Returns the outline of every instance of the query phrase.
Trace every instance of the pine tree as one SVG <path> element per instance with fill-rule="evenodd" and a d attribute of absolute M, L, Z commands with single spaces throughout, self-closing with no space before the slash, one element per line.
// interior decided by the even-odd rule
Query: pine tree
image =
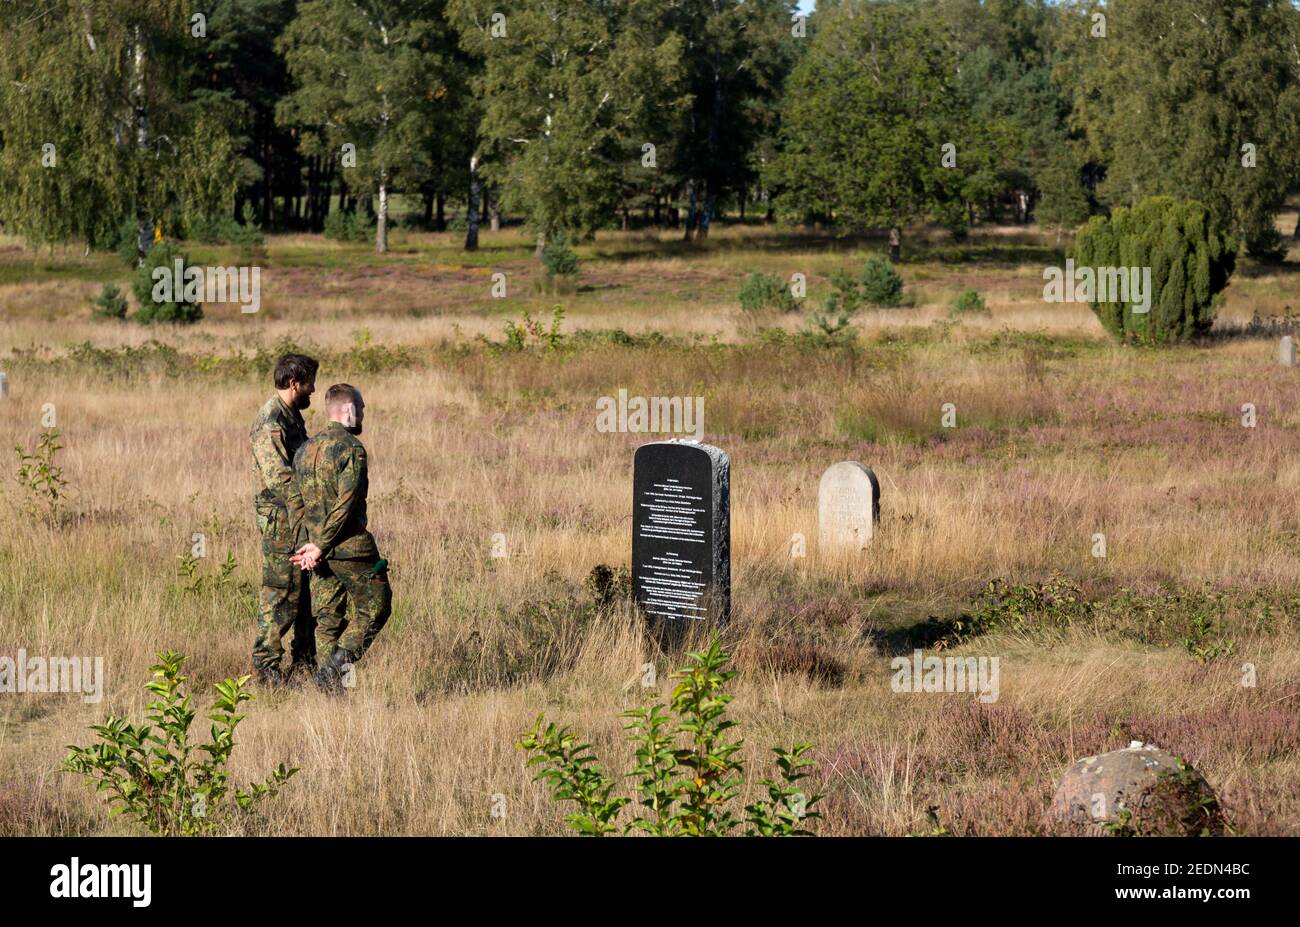
<path fill-rule="evenodd" d="M 1096 299 L 1091 305 L 1105 329 L 1123 341 L 1160 344 L 1185 340 L 1206 333 L 1212 325 L 1218 304 L 1217 296 L 1227 285 L 1235 266 L 1236 242 L 1220 233 L 1210 211 L 1200 203 L 1153 196 L 1130 208 L 1119 207 L 1108 217 L 1094 216 L 1076 237 L 1073 255 L 1079 268 L 1150 268 L 1151 290 L 1147 312 L 1137 311 L 1130 289 L 1128 301 Z"/>
<path fill-rule="evenodd" d="M 1105 6 L 1105 37 L 1094 36 L 1089 18 L 1081 13 L 1072 20 L 1073 57 L 1062 69 L 1079 87 L 1073 122 L 1087 136 L 1092 156 L 1106 164 L 1106 177 L 1098 192 L 1108 204 L 1132 204 L 1147 196 L 1161 194 L 1195 199 L 1209 207 L 1217 224 L 1254 248 L 1264 243 L 1300 169 L 1300 58 L 1296 51 L 1298 13 L 1284 0 L 1114 0 Z"/>

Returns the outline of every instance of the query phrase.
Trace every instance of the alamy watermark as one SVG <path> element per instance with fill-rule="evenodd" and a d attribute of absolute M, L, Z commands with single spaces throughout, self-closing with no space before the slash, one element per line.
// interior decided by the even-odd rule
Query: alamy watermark
<path fill-rule="evenodd" d="M 16 657 L 0 654 L 0 694 L 51 693 L 81 693 L 86 704 L 97 704 L 103 699 L 104 657 L 92 657 L 29 656 L 25 649 L 19 648 Z"/>
<path fill-rule="evenodd" d="M 176 258 L 173 267 L 159 266 L 152 270 L 154 284 L 151 294 L 154 301 L 160 303 L 175 302 L 214 303 L 229 302 L 238 303 L 242 312 L 250 315 L 260 310 L 260 266 L 217 267 L 185 266 L 181 258 Z"/>
<path fill-rule="evenodd" d="M 1076 267 L 1073 259 L 1067 259 L 1065 269 L 1052 266 L 1044 268 L 1043 279 L 1047 281 L 1043 289 L 1044 302 L 1132 303 L 1134 313 L 1147 313 L 1150 309 L 1152 294 L 1151 267 Z"/>
<path fill-rule="evenodd" d="M 692 435 L 697 441 L 702 439 L 704 428 L 704 397 L 655 397 L 629 396 L 627 389 L 619 389 L 617 397 L 603 396 L 596 400 L 596 430 L 601 433 L 623 432 L 628 433 L 675 433 Z"/>
<path fill-rule="evenodd" d="M 74 855 L 67 864 L 57 864 L 50 869 L 51 882 L 49 892 L 53 899 L 130 899 L 135 908 L 150 907 L 151 900 L 152 864 L 103 864 L 83 863 Z"/>
<path fill-rule="evenodd" d="M 916 649 L 911 657 L 901 656 L 892 659 L 889 666 L 894 672 L 890 688 L 897 693 L 959 693 L 966 692 L 977 694 L 979 701 L 987 704 L 997 702 L 1000 692 L 1000 657 L 925 656 L 922 650 Z"/>

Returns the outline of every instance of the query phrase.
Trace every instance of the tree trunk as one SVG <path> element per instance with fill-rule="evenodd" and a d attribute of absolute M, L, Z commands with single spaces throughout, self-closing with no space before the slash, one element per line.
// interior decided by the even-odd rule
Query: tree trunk
<path fill-rule="evenodd" d="M 688 209 L 683 240 L 688 242 L 692 241 L 694 232 L 695 224 L 697 220 L 697 199 L 696 182 L 693 178 L 688 180 L 687 185 L 687 189 Z"/>
<path fill-rule="evenodd" d="M 546 239 L 544 231 L 538 231 L 536 245 L 534 255 L 535 259 L 540 262 L 545 245 Z"/>
<path fill-rule="evenodd" d="M 381 172 L 381 176 L 378 191 L 378 197 L 379 203 L 376 226 L 376 253 L 382 254 L 387 252 L 388 248 L 387 233 L 388 203 L 388 194 L 386 180 L 386 172 Z"/>
<path fill-rule="evenodd" d="M 136 26 L 133 31 L 132 106 L 136 132 L 136 146 L 142 160 L 149 145 L 149 132 L 145 84 L 145 52 L 140 27 Z M 153 235 L 152 220 L 147 204 L 146 192 L 143 179 L 137 184 L 136 201 L 137 263 L 143 264 L 146 255 L 151 248 Z"/>
<path fill-rule="evenodd" d="M 901 226 L 892 226 L 889 231 L 889 260 L 893 263 L 898 263 L 901 258 Z"/>
<path fill-rule="evenodd" d="M 494 188 L 488 193 L 488 213 L 491 232 L 499 232 L 501 225 L 501 217 L 498 191 Z"/>
<path fill-rule="evenodd" d="M 434 199 L 432 191 L 425 191 L 422 195 L 422 225 L 427 231 L 433 227 L 433 205 Z"/>
<path fill-rule="evenodd" d="M 446 230 L 445 205 L 445 196 L 441 191 L 436 193 L 435 198 L 435 230 L 441 232 Z"/>
<path fill-rule="evenodd" d="M 477 171 L 477 156 L 471 156 L 469 169 L 470 177 L 470 183 L 467 208 L 467 229 L 464 247 L 466 251 L 476 251 L 478 247 L 479 209 L 479 201 L 481 189 Z"/>
<path fill-rule="evenodd" d="M 711 222 L 716 208 L 716 197 L 711 187 L 707 193 L 698 221 L 699 228 L 698 237 L 699 240 L 707 240 Z"/>

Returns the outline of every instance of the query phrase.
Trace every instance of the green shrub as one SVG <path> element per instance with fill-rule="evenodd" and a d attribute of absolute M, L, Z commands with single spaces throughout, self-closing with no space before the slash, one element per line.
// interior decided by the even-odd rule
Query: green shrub
<path fill-rule="evenodd" d="M 615 822 L 622 808 L 635 802 L 640 809 L 622 828 L 624 834 L 638 829 L 656 836 L 720 836 L 744 825 L 747 836 L 783 836 L 810 835 L 804 824 L 820 815 L 811 809 L 821 796 L 806 796 L 799 784 L 814 763 L 804 755 L 813 745 L 799 742 L 790 750 L 774 748 L 781 779 L 763 779 L 768 797 L 745 806 L 743 821 L 730 806 L 744 780 L 744 768 L 737 756 L 742 744 L 727 733 L 737 723 L 726 718 L 726 709 L 733 697 L 724 688 L 737 673 L 726 668 L 730 659 L 716 636 L 707 651 L 688 653 L 689 664 L 672 675 L 677 682 L 668 705 L 658 703 L 623 713 L 630 742 L 635 746 L 636 765 L 627 777 L 638 779 L 635 799 L 614 794 L 615 782 L 606 775 L 590 750 L 569 728 L 546 723 L 542 715 L 517 746 L 533 754 L 527 765 L 542 767 L 535 781 L 547 782 L 556 801 L 573 801 L 577 810 L 564 818 L 571 828 L 585 835 L 599 836 L 619 830 Z"/>
<path fill-rule="evenodd" d="M 987 305 L 978 292 L 972 289 L 967 289 L 960 294 L 953 303 L 950 310 L 950 316 L 956 316 L 966 314 L 977 314 L 988 315 Z"/>
<path fill-rule="evenodd" d="M 189 266 L 188 258 L 169 242 L 159 242 L 151 248 L 142 265 L 138 267 L 132 280 L 132 288 L 138 303 L 138 308 L 132 319 L 142 323 L 164 322 L 175 323 L 191 323 L 199 321 L 204 316 L 200 303 L 186 301 L 184 297 L 185 279 L 174 279 L 175 261 L 181 260 L 182 272 Z M 166 296 L 163 282 L 154 280 L 154 268 L 166 268 L 173 277 L 170 298 L 155 299 L 155 289 L 162 296 Z"/>
<path fill-rule="evenodd" d="M 1208 210 L 1196 201 L 1179 201 L 1170 197 L 1151 197 L 1130 208 L 1117 208 L 1110 217 L 1095 216 L 1078 232 L 1072 255 L 1078 267 L 1105 268 L 1150 268 L 1151 288 L 1148 312 L 1135 312 L 1131 292 L 1129 301 L 1092 302 L 1092 307 L 1105 329 L 1122 341 L 1159 344 L 1180 341 L 1204 333 L 1211 327 L 1219 302 L 1217 298 L 1227 285 L 1235 266 L 1236 241 L 1217 230 Z"/>
<path fill-rule="evenodd" d="M 118 241 L 116 252 L 125 265 L 133 267 L 137 266 L 138 230 L 136 219 L 132 217 L 126 217 L 120 224 L 118 230 Z"/>
<path fill-rule="evenodd" d="M 95 317 L 117 319 L 125 319 L 128 309 L 128 303 L 116 285 L 105 283 L 102 288 L 100 295 L 91 300 L 92 313 Z"/>
<path fill-rule="evenodd" d="M 65 499 L 68 494 L 68 481 L 63 475 L 63 469 L 57 462 L 57 454 L 62 448 L 60 431 L 56 428 L 43 430 L 36 446 L 30 453 L 20 445 L 15 445 L 14 449 L 18 459 L 17 480 L 24 492 L 27 512 L 33 520 L 43 520 L 52 527 L 58 527 L 66 521 Z"/>
<path fill-rule="evenodd" d="M 189 240 L 215 244 L 232 244 L 247 248 L 264 245 L 264 235 L 260 226 L 254 221 L 251 203 L 244 203 L 243 222 L 238 221 L 228 214 L 195 218 L 187 222 L 186 235 Z"/>
<path fill-rule="evenodd" d="M 107 792 L 112 809 L 110 816 L 128 814 L 153 834 L 166 836 L 211 834 L 229 829 L 236 812 L 246 812 L 266 798 L 277 795 L 281 786 L 298 771 L 281 763 L 266 782 L 231 791 L 227 766 L 235 744 L 234 733 L 245 715 L 235 713 L 241 703 L 254 697 L 243 689 L 249 677 L 228 678 L 214 686 L 219 696 L 210 708 L 211 742 L 203 745 L 192 744 L 188 733 L 196 714 L 182 688 L 188 678 L 180 673 L 185 658 L 171 651 L 158 654 L 159 662 L 150 668 L 155 678 L 144 687 L 156 697 L 147 705 L 146 724 L 132 725 L 125 718 L 109 717 L 103 725 L 92 726 L 102 743 L 86 747 L 71 746 L 62 770 L 82 774 L 99 792 Z M 234 798 L 234 807 L 224 800 Z"/>
<path fill-rule="evenodd" d="M 356 211 L 332 210 L 327 214 L 323 229 L 323 236 L 328 239 L 345 242 L 365 242 L 373 239 L 375 232 L 375 223 Z"/>
<path fill-rule="evenodd" d="M 548 237 L 543 247 L 541 259 L 548 280 L 557 276 L 568 277 L 575 277 L 579 272 L 579 262 L 576 254 L 572 249 L 566 235 L 561 232 L 557 232 Z"/>
<path fill-rule="evenodd" d="M 903 304 L 903 280 L 887 259 L 877 255 L 867 258 L 861 273 L 856 277 L 842 271 L 834 271 L 831 276 L 832 291 L 824 297 L 820 306 L 811 313 L 805 333 L 818 343 L 829 345 L 846 343 L 855 337 L 850 322 L 864 306 L 897 306 Z"/>
<path fill-rule="evenodd" d="M 903 289 L 903 281 L 891 262 L 887 258 L 877 255 L 872 255 L 866 261 L 858 282 L 862 298 L 865 303 L 876 306 L 897 306 L 902 303 Z"/>
<path fill-rule="evenodd" d="M 1270 223 L 1265 227 L 1248 236 L 1246 240 L 1246 250 L 1249 256 L 1264 263 L 1275 264 L 1284 262 L 1288 251 L 1288 245 L 1280 232 Z"/>
<path fill-rule="evenodd" d="M 778 276 L 754 272 L 744 282 L 740 290 L 739 299 L 742 309 L 749 313 L 758 313 L 768 310 L 774 310 L 782 312 L 796 311 L 797 303 L 787 284 Z"/>
<path fill-rule="evenodd" d="M 564 354 L 570 347 L 568 337 L 563 334 L 561 329 L 564 318 L 564 311 L 561 305 L 554 305 L 550 327 L 543 324 L 542 320 L 533 320 L 529 311 L 525 310 L 518 325 L 512 320 L 507 320 L 504 327 L 505 342 L 494 342 L 480 336 L 492 356 L 505 354 L 522 352 L 531 348 L 549 353 Z"/>
<path fill-rule="evenodd" d="M 856 276 L 840 271 L 833 272 L 831 276 L 832 293 L 823 301 L 822 315 L 836 318 L 843 313 L 849 319 L 865 306 L 890 307 L 903 304 L 903 280 L 889 260 L 879 255 L 872 255 L 866 261 L 860 274 Z"/>

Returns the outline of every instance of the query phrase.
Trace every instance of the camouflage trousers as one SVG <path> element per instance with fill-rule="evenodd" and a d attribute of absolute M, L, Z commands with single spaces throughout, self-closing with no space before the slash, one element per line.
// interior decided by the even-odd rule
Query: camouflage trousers
<path fill-rule="evenodd" d="M 280 667 L 284 650 L 283 638 L 292 628 L 291 654 L 294 663 L 312 667 L 315 663 L 315 643 L 308 575 L 288 561 L 295 546 L 273 532 L 263 536 L 262 546 L 263 568 L 257 623 L 257 634 L 253 647 L 253 665 L 258 672 Z"/>
<path fill-rule="evenodd" d="M 391 593 L 385 560 L 340 560 L 322 560 L 311 575 L 311 597 L 314 608 L 316 653 L 319 665 L 325 666 L 336 645 L 349 653 L 353 662 L 361 658 L 391 615 Z M 353 614 L 352 620 L 348 618 L 349 603 Z"/>

